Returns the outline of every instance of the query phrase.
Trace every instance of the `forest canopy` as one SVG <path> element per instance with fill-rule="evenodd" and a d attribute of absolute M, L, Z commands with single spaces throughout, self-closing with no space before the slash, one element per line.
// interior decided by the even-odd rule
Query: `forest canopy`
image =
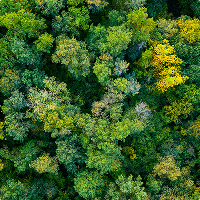
<path fill-rule="evenodd" d="M 0 199 L 4 200 L 105 200 L 196 200 L 200 199 L 200 53 L 200 0 L 194 0 L 68 0 L 0 0 L 0 141 Z"/>

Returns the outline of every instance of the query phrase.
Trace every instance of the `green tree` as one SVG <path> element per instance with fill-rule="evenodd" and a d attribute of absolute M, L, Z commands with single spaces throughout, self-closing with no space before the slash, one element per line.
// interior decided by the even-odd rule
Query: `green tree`
<path fill-rule="evenodd" d="M 59 11 L 65 7 L 66 3 L 64 0 L 34 0 L 36 5 L 36 9 L 40 10 L 43 14 L 48 16 L 51 15 L 55 16 L 58 15 Z"/>
<path fill-rule="evenodd" d="M 45 23 L 45 19 L 42 18 L 40 19 L 34 14 L 30 12 L 23 9 L 20 10 L 16 12 L 8 13 L 7 13 L 4 15 L 0 16 L 0 26 L 6 27 L 9 31 L 13 32 L 14 34 L 22 37 L 27 35 L 28 37 L 32 37 L 39 36 L 41 30 L 43 30 L 47 27 Z"/>
<path fill-rule="evenodd" d="M 66 137 L 66 139 L 64 140 L 60 140 L 56 141 L 57 147 L 56 151 L 57 157 L 57 158 L 60 163 L 65 165 L 67 171 L 73 173 L 77 171 L 78 167 L 84 163 L 85 159 L 85 157 L 83 151 L 80 146 L 80 143 L 77 136 L 75 135 L 71 135 L 73 136 Z"/>
<path fill-rule="evenodd" d="M 19 181 L 15 181 L 14 179 L 10 180 L 7 180 L 5 184 L 1 186 L 0 191 L 0 197 L 7 200 L 7 199 L 12 200 L 19 200 L 23 198 L 24 199 L 29 199 L 28 196 L 28 191 L 26 187 Z"/>
<path fill-rule="evenodd" d="M 140 181 L 142 180 L 140 176 L 139 175 L 135 181 L 132 180 L 132 177 L 133 178 L 131 174 L 127 179 L 124 175 L 120 175 L 114 183 L 111 182 L 108 187 L 107 193 L 105 197 L 107 199 L 118 199 L 116 200 L 127 198 L 132 200 L 133 199 L 140 200 L 145 199 L 147 198 L 147 194 L 144 190 L 144 187 L 141 187 L 143 183 Z"/>
<path fill-rule="evenodd" d="M 34 43 L 36 44 L 36 46 L 38 51 L 50 53 L 50 49 L 53 45 L 52 44 L 54 40 L 54 39 L 51 34 L 45 33 L 41 35 L 40 36 Z"/>
<path fill-rule="evenodd" d="M 86 31 L 89 27 L 90 18 L 89 13 L 86 7 L 80 7 L 82 8 L 69 7 L 68 12 L 64 11 L 62 11 L 61 15 L 57 15 L 55 18 L 52 23 L 53 33 L 57 35 L 60 34 L 69 34 L 75 36 L 80 36 L 81 31 Z"/>
<path fill-rule="evenodd" d="M 57 45 L 56 50 L 52 57 L 53 62 L 58 63 L 60 63 L 67 67 L 68 71 L 73 75 L 75 79 L 80 80 L 87 76 L 90 72 L 90 60 L 89 55 L 84 42 L 80 42 L 73 38 L 72 39 L 65 37 L 63 35 L 57 39 Z"/>
<path fill-rule="evenodd" d="M 119 56 L 122 51 L 127 49 L 128 48 L 128 44 L 131 42 L 132 34 L 124 25 L 120 25 L 122 26 L 117 26 L 109 27 L 107 31 L 106 42 L 104 43 L 100 43 L 100 51 L 104 53 L 108 53 L 115 57 Z"/>
<path fill-rule="evenodd" d="M 28 65 L 35 66 L 39 66 L 41 62 L 40 54 L 38 53 L 32 48 L 22 39 L 20 39 L 16 37 L 14 37 L 12 41 L 12 51 L 14 54 L 18 63 Z"/>
<path fill-rule="evenodd" d="M 129 12 L 127 16 L 127 22 L 125 23 L 127 28 L 129 28 L 132 34 L 132 42 L 136 44 L 141 42 L 150 40 L 150 35 L 151 33 L 154 29 L 156 25 L 152 18 L 148 18 L 147 9 L 143 7 L 142 8 L 136 9 Z"/>
<path fill-rule="evenodd" d="M 95 199 L 93 198 L 98 197 L 102 195 L 104 186 L 105 186 L 105 182 L 102 176 L 102 175 L 99 174 L 98 171 L 91 172 L 87 171 L 83 171 L 85 172 L 78 173 L 76 178 L 74 178 L 74 186 L 75 190 L 79 193 L 79 195 L 85 199 L 91 199 L 89 198 Z"/>
<path fill-rule="evenodd" d="M 26 136 L 27 136 L 29 129 L 30 127 L 31 129 L 31 125 L 30 121 L 26 120 L 24 110 L 26 110 L 28 108 L 28 104 L 24 97 L 22 93 L 17 90 L 13 92 L 11 97 L 5 100 L 3 106 L 1 107 L 3 112 L 5 115 L 5 119 L 6 131 L 8 135 L 13 137 L 14 141 L 15 140 L 23 141 Z"/>

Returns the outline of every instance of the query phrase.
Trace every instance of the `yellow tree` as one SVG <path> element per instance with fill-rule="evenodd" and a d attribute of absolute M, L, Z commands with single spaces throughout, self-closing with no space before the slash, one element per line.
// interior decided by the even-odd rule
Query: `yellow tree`
<path fill-rule="evenodd" d="M 186 20 L 180 19 L 178 22 L 179 28 L 180 26 L 180 31 L 179 35 L 189 42 L 189 43 L 193 43 L 200 40 L 200 20 L 196 18 L 195 17 L 192 21 L 191 19 Z"/>
<path fill-rule="evenodd" d="M 168 40 L 164 39 L 162 43 L 159 43 L 155 42 L 151 48 L 145 51 L 142 55 L 142 57 L 136 64 L 144 68 L 149 68 L 153 71 L 153 75 L 156 79 L 157 77 L 157 82 L 155 84 L 156 89 L 161 92 L 163 93 L 164 92 L 170 87 L 184 83 L 189 77 L 185 76 L 181 76 L 180 71 L 180 66 L 179 66 L 182 62 L 182 60 L 175 55 L 175 49 L 173 45 L 170 45 Z"/>

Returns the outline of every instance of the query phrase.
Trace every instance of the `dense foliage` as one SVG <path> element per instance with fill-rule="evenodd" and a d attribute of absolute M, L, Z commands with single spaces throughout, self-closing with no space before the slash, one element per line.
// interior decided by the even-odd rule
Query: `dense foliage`
<path fill-rule="evenodd" d="M 52 200 L 79 200 L 84 199 L 105 200 L 196 200 L 200 199 L 200 88 L 200 0 L 177 0 L 173 1 L 159 0 L 0 0 L 0 127 L 0 200 Z"/>

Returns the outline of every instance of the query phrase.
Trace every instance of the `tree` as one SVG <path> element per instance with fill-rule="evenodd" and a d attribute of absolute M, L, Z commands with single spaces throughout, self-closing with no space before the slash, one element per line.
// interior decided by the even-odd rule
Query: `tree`
<path fill-rule="evenodd" d="M 132 34 L 132 38 L 131 38 L 133 43 L 136 44 L 144 41 L 148 41 L 150 38 L 150 33 L 154 30 L 155 26 L 155 23 L 152 18 L 148 18 L 147 9 L 143 7 L 142 8 L 136 9 L 129 12 L 127 16 L 127 22 L 125 23 L 126 27 L 130 30 Z"/>
<path fill-rule="evenodd" d="M 100 48 L 99 46 L 100 51 L 104 53 L 108 53 L 115 57 L 119 56 L 122 51 L 127 49 L 128 48 L 128 44 L 131 42 L 132 34 L 124 25 L 120 25 L 122 26 L 117 26 L 109 27 L 107 31 L 108 33 L 107 32 L 106 42 L 104 43 L 100 43 Z"/>
<path fill-rule="evenodd" d="M 25 69 L 25 70 L 21 75 L 21 80 L 25 85 L 27 88 L 36 87 L 40 89 L 44 88 L 44 84 L 43 81 L 45 78 L 45 72 L 43 71 L 41 71 L 37 68 L 36 68 L 32 71 L 31 71 L 27 69 Z"/>
<path fill-rule="evenodd" d="M 51 173 L 58 174 L 58 165 L 56 157 L 50 157 L 48 153 L 43 153 L 43 155 L 42 155 L 35 160 L 30 163 L 32 164 L 29 164 L 30 169 L 31 168 L 34 168 L 37 172 L 42 173 L 48 172 Z"/>
<path fill-rule="evenodd" d="M 12 156 L 11 161 L 15 162 L 14 163 L 14 165 L 18 170 L 20 172 L 24 172 L 28 170 L 29 168 L 29 163 L 30 165 L 32 161 L 36 159 L 37 154 L 41 151 L 37 145 L 37 143 L 36 142 L 32 140 L 23 145 L 18 148 L 13 149 L 11 152 Z"/>
<path fill-rule="evenodd" d="M 36 44 L 36 46 L 38 51 L 40 51 L 50 53 L 50 49 L 53 45 L 52 44 L 54 40 L 54 39 L 51 34 L 45 33 L 41 35 L 40 36 L 34 43 Z"/>
<path fill-rule="evenodd" d="M 184 20 L 182 19 L 178 20 L 178 24 L 180 28 L 180 33 L 178 34 L 189 42 L 189 44 L 200 40 L 200 20 L 197 18 L 192 19 L 194 20 L 187 19 L 189 20 Z"/>
<path fill-rule="evenodd" d="M 43 18 L 39 19 L 38 18 L 36 15 L 28 11 L 26 11 L 23 9 L 20 10 L 16 12 L 8 13 L 4 14 L 6 15 L 0 16 L 0 26 L 4 26 L 5 27 L 16 35 L 22 37 L 22 36 L 35 37 L 36 35 L 39 36 L 41 30 L 45 29 L 47 27 Z M 12 20 L 15 19 L 14 21 Z"/>
<path fill-rule="evenodd" d="M 18 140 L 22 142 L 27 135 L 30 127 L 31 129 L 31 125 L 30 121 L 26 120 L 25 117 L 24 109 L 28 108 L 28 104 L 26 100 L 24 98 L 23 94 L 17 90 L 15 90 L 12 94 L 12 96 L 4 101 L 4 103 L 2 107 L 1 107 L 4 114 L 6 115 L 5 118 L 6 131 L 8 135 L 13 137 L 14 140 Z"/>
<path fill-rule="evenodd" d="M 90 199 L 90 198 L 94 199 L 96 197 L 101 196 L 102 192 L 103 194 L 103 189 L 105 185 L 105 181 L 103 179 L 102 175 L 99 174 L 98 171 L 90 172 L 87 170 L 77 174 L 77 176 L 74 180 L 74 187 L 75 189 L 79 194 L 81 196 L 85 199 Z"/>
<path fill-rule="evenodd" d="M 36 9 L 40 9 L 43 14 L 48 16 L 51 15 L 55 16 L 58 15 L 59 11 L 65 7 L 66 3 L 64 0 L 34 0 L 36 5 Z"/>
<path fill-rule="evenodd" d="M 80 36 L 80 32 L 82 31 L 86 31 L 89 27 L 88 22 L 89 24 L 90 20 L 89 12 L 86 7 L 80 7 L 82 8 L 69 7 L 68 12 L 64 11 L 61 12 L 61 15 L 57 15 L 55 18 L 52 23 L 53 33 L 58 34 L 65 34 L 75 36 Z"/>
<path fill-rule="evenodd" d="M 5 36 L 0 39 L 0 70 L 11 69 L 13 69 L 15 65 L 16 61 L 14 54 L 11 50 L 11 44 L 8 39 L 8 38 L 5 37 Z"/>
<path fill-rule="evenodd" d="M 0 5 L 0 16 L 5 15 L 7 13 L 17 12 L 18 10 L 23 9 L 30 11 L 30 10 L 34 9 L 35 5 L 34 4 L 34 0 L 27 1 L 25 0 L 1 0 Z"/>
<path fill-rule="evenodd" d="M 60 163 L 65 165 L 67 171 L 73 173 L 77 171 L 79 166 L 83 164 L 85 160 L 85 156 L 80 146 L 80 143 L 77 136 L 75 135 L 71 135 L 73 136 L 66 137 L 66 139 L 64 140 L 60 140 L 56 141 L 57 147 L 56 151 L 57 157 L 57 158 Z"/>
<path fill-rule="evenodd" d="M 99 61 L 101 60 L 97 59 L 93 67 L 93 71 L 97 77 L 99 82 L 104 86 L 106 86 L 107 85 L 110 78 L 109 76 L 111 75 L 111 70 L 112 64 L 108 62 L 104 61 Z"/>
<path fill-rule="evenodd" d="M 28 200 L 29 198 L 27 197 L 28 193 L 28 191 L 26 187 L 19 181 L 16 181 L 12 179 L 13 180 L 7 180 L 5 184 L 2 187 L 1 185 L 0 192 L 0 197 L 4 199 L 15 200 L 26 199 Z"/>
<path fill-rule="evenodd" d="M 157 175 L 161 177 L 166 177 L 170 180 L 174 181 L 175 180 L 179 177 L 181 176 L 181 172 L 179 167 L 176 166 L 175 161 L 173 156 L 168 156 L 164 158 L 160 158 L 159 163 L 154 167 L 154 171 L 155 175 Z"/>
<path fill-rule="evenodd" d="M 20 78 L 19 71 L 14 71 L 7 69 L 7 70 L 3 71 L 5 70 L 0 71 L 0 73 L 2 76 L 0 80 L 0 89 L 2 93 L 6 96 L 11 96 L 11 93 L 15 91 L 16 90 L 21 88 L 21 83 Z"/>
<path fill-rule="evenodd" d="M 103 9 L 105 9 L 103 8 L 109 4 L 108 2 L 103 0 L 104 1 L 98 0 L 86 0 L 87 4 L 88 4 L 89 10 L 90 10 L 95 13 L 96 12 L 98 12 L 102 10 Z"/>
<path fill-rule="evenodd" d="M 147 197 L 147 193 L 145 192 L 143 187 L 141 187 L 143 183 L 140 181 L 142 180 L 140 176 L 139 175 L 135 181 L 132 180 L 133 176 L 131 174 L 127 179 L 124 175 L 120 175 L 114 183 L 111 182 L 108 187 L 107 193 L 105 197 L 107 199 L 128 199 L 134 199 L 139 200 L 146 199 Z"/>
<path fill-rule="evenodd" d="M 60 63 L 67 67 L 68 71 L 73 75 L 75 79 L 80 80 L 87 76 L 90 72 L 90 68 L 89 70 L 90 64 L 90 59 L 87 51 L 84 42 L 79 42 L 74 38 L 70 39 L 66 37 L 62 36 L 57 39 L 57 47 L 55 52 L 52 57 L 53 62 L 58 63 Z"/>
<path fill-rule="evenodd" d="M 41 58 L 39 53 L 38 53 L 33 49 L 22 39 L 20 39 L 16 37 L 14 37 L 12 41 L 11 48 L 12 46 L 12 51 L 14 54 L 18 63 L 26 65 L 37 66 L 39 66 L 41 62 Z"/>
<path fill-rule="evenodd" d="M 181 117 L 181 116 L 185 118 L 188 117 L 188 116 L 193 110 L 194 109 L 192 103 L 190 101 L 183 99 L 180 101 L 176 101 L 172 102 L 172 105 L 167 106 L 163 107 L 165 108 L 166 115 L 169 115 L 170 116 L 170 120 L 174 122 L 178 122 L 180 117 Z"/>
<path fill-rule="evenodd" d="M 155 86 L 158 91 L 165 92 L 168 88 L 184 83 L 189 78 L 186 76 L 181 76 L 180 71 L 180 66 L 177 66 L 182 63 L 182 60 L 179 58 L 174 54 L 175 50 L 175 47 L 170 45 L 168 40 L 163 39 L 163 44 L 159 44 L 155 43 L 153 49 L 146 50 L 144 53 L 144 57 L 141 58 L 138 62 L 139 65 L 145 68 L 152 68 L 153 74 L 153 76 L 157 78 L 157 83 L 156 81 Z"/>

